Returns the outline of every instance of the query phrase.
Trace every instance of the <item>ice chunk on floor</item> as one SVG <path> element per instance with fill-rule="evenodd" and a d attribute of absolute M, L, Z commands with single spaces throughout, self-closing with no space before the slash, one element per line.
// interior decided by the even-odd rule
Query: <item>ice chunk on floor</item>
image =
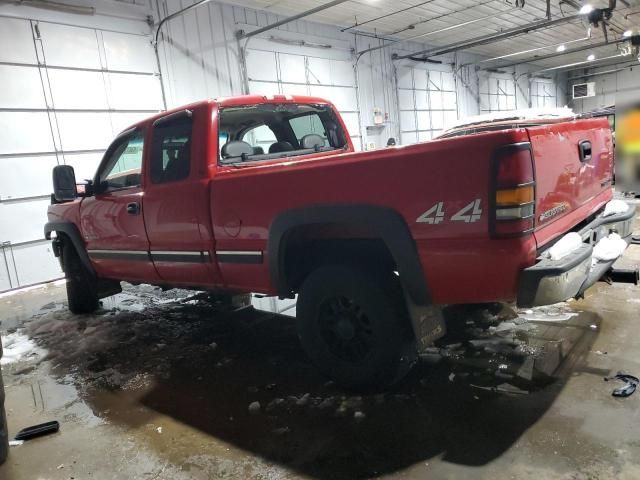
<path fill-rule="evenodd" d="M 607 203 L 603 213 L 603 217 L 605 217 L 616 214 L 624 213 L 628 210 L 629 206 L 624 200 L 614 199 Z"/>
<path fill-rule="evenodd" d="M 546 252 L 546 257 L 552 260 L 559 260 L 568 255 L 580 247 L 583 242 L 581 236 L 575 232 L 571 232 L 565 235 Z"/>
<path fill-rule="evenodd" d="M 17 332 L 2 336 L 3 356 L 0 360 L 0 365 L 6 365 L 17 362 L 33 354 L 38 354 L 39 350 L 35 343 L 27 336 L 18 332 Z"/>
<path fill-rule="evenodd" d="M 594 247 L 592 256 L 594 264 L 600 261 L 609 261 L 614 260 L 624 253 L 624 252 L 627 247 L 626 241 L 621 238 L 619 234 L 615 233 L 611 233 L 610 235 L 601 239 Z"/>

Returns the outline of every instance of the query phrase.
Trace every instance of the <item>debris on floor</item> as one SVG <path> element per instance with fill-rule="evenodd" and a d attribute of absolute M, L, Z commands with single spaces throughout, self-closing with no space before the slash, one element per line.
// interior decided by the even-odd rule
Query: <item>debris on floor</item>
<path fill-rule="evenodd" d="M 619 372 L 617 374 L 611 377 L 605 377 L 605 381 L 615 380 L 619 380 L 625 382 L 623 386 L 616 388 L 612 391 L 612 396 L 617 397 L 627 397 L 631 395 L 635 392 L 638 385 L 640 381 L 637 377 Z"/>
<path fill-rule="evenodd" d="M 21 430 L 15 435 L 15 440 L 29 440 L 38 437 L 58 432 L 60 427 L 59 421 L 52 421 L 28 427 Z"/>

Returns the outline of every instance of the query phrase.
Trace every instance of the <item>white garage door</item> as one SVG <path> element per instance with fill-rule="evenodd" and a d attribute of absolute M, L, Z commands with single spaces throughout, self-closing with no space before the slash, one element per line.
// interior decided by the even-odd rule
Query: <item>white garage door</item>
<path fill-rule="evenodd" d="M 24 19 L 0 18 L 0 228 L 0 291 L 49 280 L 63 275 L 51 252 L 49 243 L 42 238 L 51 187 L 51 169 L 58 164 L 69 164 L 75 167 L 77 179 L 91 178 L 104 151 L 113 137 L 131 123 L 162 109 L 160 85 L 156 75 L 153 50 L 146 36 L 92 29 Z"/>
<path fill-rule="evenodd" d="M 479 85 L 480 107 L 480 113 L 485 113 L 514 110 L 516 107 L 516 96 L 515 83 L 512 77 L 508 75 L 492 74 L 480 74 Z"/>
<path fill-rule="evenodd" d="M 400 114 L 401 144 L 407 144 L 429 140 L 439 133 L 458 118 L 457 111 L 457 97 L 454 77 L 451 71 L 428 70 L 423 68 L 413 67 L 398 67 L 397 74 L 398 99 Z"/>
<path fill-rule="evenodd" d="M 557 96 L 555 83 L 551 80 L 537 79 L 532 79 L 530 85 L 531 108 L 553 107 L 557 107 Z"/>
<path fill-rule="evenodd" d="M 341 113 L 356 149 L 361 149 L 361 139 L 359 125 L 359 114 L 357 100 L 357 84 L 352 62 L 347 60 L 340 60 L 272 51 L 253 49 L 248 49 L 246 57 L 247 72 L 250 93 L 265 95 L 281 94 L 286 95 L 308 95 L 320 97 L 331 101 Z"/>

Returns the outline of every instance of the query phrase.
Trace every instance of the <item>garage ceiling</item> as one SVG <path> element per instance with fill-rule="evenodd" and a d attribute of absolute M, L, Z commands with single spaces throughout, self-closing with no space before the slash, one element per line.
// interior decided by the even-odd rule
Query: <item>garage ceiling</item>
<path fill-rule="evenodd" d="M 356 30 L 377 35 L 398 38 L 407 38 L 439 30 L 483 17 L 492 16 L 492 18 L 466 26 L 427 36 L 421 41 L 436 46 L 444 46 L 544 19 L 546 14 L 546 0 L 526 0 L 524 8 L 514 8 L 514 0 L 431 0 L 351 0 L 340 5 L 317 13 L 306 18 L 314 21 L 347 27 L 362 23 L 389 14 L 393 15 L 361 25 Z M 587 22 L 579 20 L 494 43 L 473 48 L 470 52 L 492 57 L 539 47 L 551 46 L 548 50 L 525 54 L 522 59 L 554 52 L 556 44 L 584 38 L 588 27 Z M 609 30 L 609 40 L 616 39 L 627 29 L 640 30 L 640 0 L 619 0 Z M 302 12 L 326 2 L 310 0 L 236 0 L 235 4 L 265 10 L 281 15 L 290 15 Z M 613 45 L 568 55 L 535 63 L 548 67 L 582 61 L 592 52 L 599 58 L 616 54 L 617 47 Z M 562 4 L 557 0 L 552 0 L 552 18 L 575 15 L 577 10 L 566 3 Z M 571 44 L 567 49 L 604 42 L 604 35 L 601 28 L 593 30 L 591 39 Z M 607 7 L 609 2 L 597 0 L 590 2 L 594 7 Z M 415 7 L 405 11 L 393 14 L 408 7 Z"/>

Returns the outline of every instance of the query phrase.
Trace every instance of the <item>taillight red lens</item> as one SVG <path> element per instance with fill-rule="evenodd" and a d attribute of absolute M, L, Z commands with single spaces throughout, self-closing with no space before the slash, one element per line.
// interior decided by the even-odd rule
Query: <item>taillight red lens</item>
<path fill-rule="evenodd" d="M 523 149 L 510 152 L 505 152 L 506 154 L 498 158 L 498 162 L 496 180 L 496 186 L 499 188 L 504 187 L 511 188 L 520 185 L 530 183 L 534 181 L 533 166 L 530 149 Z"/>
<path fill-rule="evenodd" d="M 531 145 L 527 143 L 503 146 L 495 157 L 493 185 L 493 208 L 491 214 L 491 233 L 493 237 L 510 237 L 524 235 L 532 232 L 535 225 L 535 179 Z"/>

